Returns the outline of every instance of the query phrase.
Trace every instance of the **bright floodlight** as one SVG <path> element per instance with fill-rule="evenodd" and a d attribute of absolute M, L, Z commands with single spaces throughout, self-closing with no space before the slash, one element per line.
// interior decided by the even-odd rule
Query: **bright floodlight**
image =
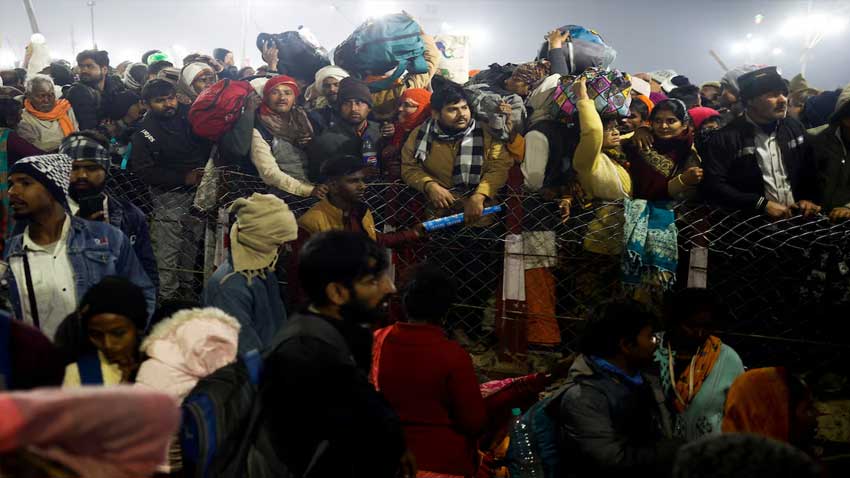
<path fill-rule="evenodd" d="M 402 9 L 396 1 L 366 1 L 363 5 L 363 9 L 368 17 L 378 17 L 395 13 L 400 13 Z"/>
<path fill-rule="evenodd" d="M 0 51 L 0 66 L 7 67 L 14 67 L 17 60 L 16 55 L 10 50 L 5 49 Z"/>
<path fill-rule="evenodd" d="M 783 36 L 790 37 L 802 36 L 805 37 L 821 35 L 837 34 L 842 32 L 846 29 L 848 22 L 848 18 L 835 15 L 816 14 L 804 15 L 796 17 L 791 17 L 787 19 L 781 28 L 780 32 Z"/>
<path fill-rule="evenodd" d="M 760 14 L 757 14 L 754 19 L 754 23 L 757 24 L 757 25 L 762 23 L 764 19 L 764 15 Z"/>
<path fill-rule="evenodd" d="M 780 48 L 773 48 L 772 53 L 775 56 L 781 55 L 783 54 L 783 50 Z"/>

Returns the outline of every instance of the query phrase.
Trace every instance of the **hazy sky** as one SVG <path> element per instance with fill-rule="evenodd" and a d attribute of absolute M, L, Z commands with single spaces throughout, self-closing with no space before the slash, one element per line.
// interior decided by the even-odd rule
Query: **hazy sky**
<path fill-rule="evenodd" d="M 346 38 L 356 26 L 371 13 L 403 9 L 414 15 L 429 33 L 450 32 L 472 35 L 471 67 L 480 68 L 494 62 L 520 62 L 532 59 L 547 30 L 566 24 L 579 24 L 596 29 L 619 53 L 614 66 L 628 72 L 672 68 L 698 82 L 719 78 L 724 72 L 707 51 L 713 47 L 729 67 L 751 61 L 780 65 L 787 78 L 799 72 L 802 39 L 780 35 L 804 30 L 784 27 L 787 17 L 805 12 L 811 2 L 813 11 L 826 13 L 828 21 L 819 23 L 819 31 L 829 30 L 829 22 L 850 16 L 850 1 L 778 1 L 710 0 L 648 1 L 460 0 L 384 1 L 340 0 L 284 1 L 260 0 L 98 0 L 95 9 L 96 38 L 99 48 L 109 50 L 113 65 L 125 59 L 138 60 L 142 52 L 157 48 L 179 53 L 225 47 L 239 54 L 243 44 L 243 22 L 245 50 L 254 67 L 261 62 L 254 44 L 258 32 L 279 32 L 307 25 L 329 50 Z M 32 0 L 40 26 L 52 51 L 63 58 L 72 59 L 71 31 L 78 51 L 91 45 L 89 9 L 85 0 Z M 850 25 L 845 24 L 843 32 L 825 35 L 812 52 L 807 74 L 811 84 L 823 88 L 833 88 L 850 83 Z M 13 50 L 20 59 L 30 31 L 22 0 L 3 0 L 0 34 L 2 49 Z M 746 51 L 748 41 L 757 50 L 751 58 Z M 754 20 L 758 13 L 764 16 L 759 25 Z"/>

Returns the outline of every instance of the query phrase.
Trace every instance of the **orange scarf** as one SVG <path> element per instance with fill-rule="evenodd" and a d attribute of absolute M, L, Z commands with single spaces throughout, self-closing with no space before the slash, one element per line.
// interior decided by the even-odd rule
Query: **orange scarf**
<path fill-rule="evenodd" d="M 71 109 L 71 105 L 69 101 L 65 99 L 57 100 L 53 109 L 48 112 L 42 112 L 34 108 L 29 99 L 26 99 L 24 103 L 25 109 L 36 118 L 43 121 L 58 121 L 63 132 L 63 136 L 66 137 L 75 131 L 75 128 L 68 113 Z"/>
<path fill-rule="evenodd" d="M 713 367 L 719 356 L 721 349 L 721 340 L 714 336 L 710 336 L 693 358 L 691 363 L 676 380 L 675 384 L 676 396 L 674 403 L 676 408 L 680 413 L 683 412 L 698 393 L 702 385 L 709 375 Z M 693 372 L 693 379 L 690 378 Z"/>
<path fill-rule="evenodd" d="M 786 442 L 791 439 L 791 415 L 787 370 L 781 367 L 771 367 L 750 370 L 738 377 L 728 391 L 722 427 L 724 433 L 734 432 L 755 434 Z"/>

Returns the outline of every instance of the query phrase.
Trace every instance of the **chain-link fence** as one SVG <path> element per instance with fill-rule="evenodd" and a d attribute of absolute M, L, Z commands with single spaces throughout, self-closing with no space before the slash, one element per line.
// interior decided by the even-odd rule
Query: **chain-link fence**
<path fill-rule="evenodd" d="M 504 208 L 500 215 L 470 227 L 457 226 L 430 233 L 426 240 L 394 248 L 393 260 L 396 282 L 402 286 L 412 266 L 426 261 L 439 266 L 458 283 L 460 299 L 451 312 L 446 328 L 471 351 L 480 369 L 497 373 L 518 373 L 541 367 L 576 348 L 582 322 L 591 308 L 612 297 L 633 295 L 661 312 L 662 297 L 651 288 L 625 288 L 621 280 L 623 205 L 615 203 L 574 204 L 569 219 L 562 221 L 557 203 L 509 184 L 499 199 Z M 850 310 L 850 224 L 834 224 L 824 217 L 808 218 L 798 217 L 777 221 L 739 211 L 729 211 L 702 204 L 678 204 L 674 206 L 678 235 L 678 267 L 673 289 L 700 285 L 716 291 L 728 309 L 718 334 L 739 351 L 748 366 L 779 364 L 803 364 L 810 369 L 833 363 L 849 351 L 845 332 Z M 258 191 L 279 194 L 299 217 L 317 201 L 313 198 L 300 198 L 270 190 L 258 178 L 230 170 L 217 170 L 196 190 L 153 194 L 127 171 L 119 171 L 111 179 L 110 192 L 136 203 L 151 220 L 151 232 L 159 264 L 162 297 L 198 299 L 206 279 L 225 255 L 224 241 L 230 226 L 226 207 L 235 199 Z M 370 182 L 366 201 L 374 215 L 377 232 L 386 234 L 409 228 L 429 218 L 430 213 L 422 195 L 400 183 Z M 285 283 L 287 260 L 280 260 L 280 278 Z"/>

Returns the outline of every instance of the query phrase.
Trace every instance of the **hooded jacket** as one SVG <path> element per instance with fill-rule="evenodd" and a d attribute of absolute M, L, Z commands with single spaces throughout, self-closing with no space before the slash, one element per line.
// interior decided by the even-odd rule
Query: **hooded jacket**
<path fill-rule="evenodd" d="M 157 324 L 141 345 L 140 349 L 148 358 L 141 366 L 136 378 L 136 385 L 142 387 L 167 393 L 182 400 L 200 380 L 236 359 L 240 326 L 237 320 L 219 309 L 208 307 L 180 311 L 164 321 Z"/>

